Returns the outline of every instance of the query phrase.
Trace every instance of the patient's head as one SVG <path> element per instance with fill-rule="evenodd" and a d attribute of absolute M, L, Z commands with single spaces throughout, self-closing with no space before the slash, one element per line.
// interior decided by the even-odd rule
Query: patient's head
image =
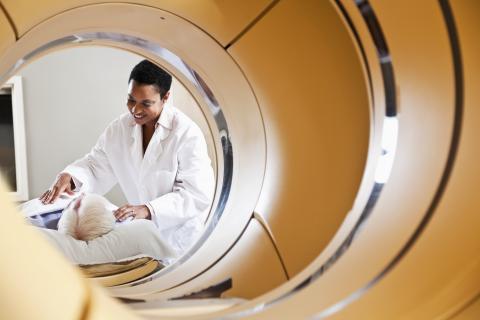
<path fill-rule="evenodd" d="M 64 209 L 62 216 L 58 224 L 58 231 L 69 235 L 79 240 L 91 240 L 107 233 L 113 229 L 115 224 L 115 219 L 113 213 L 108 208 L 108 201 L 102 196 L 94 194 L 87 194 L 79 197 L 72 201 L 67 208 Z"/>

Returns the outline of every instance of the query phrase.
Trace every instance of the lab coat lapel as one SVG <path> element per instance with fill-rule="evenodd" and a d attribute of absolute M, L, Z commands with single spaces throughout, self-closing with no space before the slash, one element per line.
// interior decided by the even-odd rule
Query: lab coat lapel
<path fill-rule="evenodd" d="M 163 151 L 163 142 L 169 135 L 171 131 L 172 125 L 173 116 L 171 108 L 166 104 L 158 121 L 158 126 L 150 142 L 142 161 L 141 168 L 141 175 L 142 179 L 148 174 L 155 165 L 158 158 L 162 155 Z"/>
<path fill-rule="evenodd" d="M 156 144 L 160 149 L 156 153 L 155 159 L 163 153 L 162 142 L 163 141 L 168 138 L 172 130 L 173 124 L 173 117 L 174 119 L 173 111 L 169 104 L 165 104 L 164 108 L 158 122 L 158 125 L 156 137 Z"/>
<path fill-rule="evenodd" d="M 138 172 L 140 171 L 142 162 L 143 155 L 142 136 L 142 130 L 141 126 L 134 123 L 133 124 L 131 130 L 130 152 L 132 159 L 132 165 L 136 170 Z"/>

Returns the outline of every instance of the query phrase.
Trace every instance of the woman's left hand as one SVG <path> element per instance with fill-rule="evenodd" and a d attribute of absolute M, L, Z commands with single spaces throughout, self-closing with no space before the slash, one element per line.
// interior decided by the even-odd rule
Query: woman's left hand
<path fill-rule="evenodd" d="M 114 213 L 114 215 L 117 221 L 123 221 L 129 217 L 133 217 L 133 219 L 150 219 L 150 212 L 147 206 L 145 205 L 133 205 L 127 204 L 117 209 Z"/>

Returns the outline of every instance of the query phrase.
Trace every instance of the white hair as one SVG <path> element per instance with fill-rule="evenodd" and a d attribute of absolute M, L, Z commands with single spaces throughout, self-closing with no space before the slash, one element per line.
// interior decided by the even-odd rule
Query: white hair
<path fill-rule="evenodd" d="M 62 233 L 67 234 L 79 240 L 83 240 L 88 241 L 105 234 L 111 231 L 115 225 L 115 218 L 112 211 L 108 209 L 110 203 L 104 197 L 94 194 L 88 194 L 81 196 L 81 200 L 73 200 L 71 204 L 66 208 L 64 210 L 58 224 L 58 231 Z"/>

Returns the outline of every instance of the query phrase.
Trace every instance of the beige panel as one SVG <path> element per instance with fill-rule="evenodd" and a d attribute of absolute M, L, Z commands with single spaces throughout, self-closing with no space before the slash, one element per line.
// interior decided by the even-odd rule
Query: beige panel
<path fill-rule="evenodd" d="M 208 0 L 191 0 L 187 1 L 169 0 L 150 0 L 138 1 L 120 0 L 114 2 L 121 3 L 128 3 L 141 4 L 162 9 L 189 20 L 208 33 L 219 42 L 223 45 L 227 45 L 231 41 L 273 1 L 271 0 L 224 1 Z M 50 0 L 38 2 L 34 2 L 27 0 L 3 0 L 2 2 L 14 21 L 20 37 L 21 36 L 36 25 L 49 18 L 55 15 L 70 9 L 91 4 L 102 3 L 106 1 L 90 0 Z M 132 24 L 137 23 L 145 23 L 145 21 L 131 21 Z"/>
<path fill-rule="evenodd" d="M 477 106 L 480 100 L 479 85 L 480 64 L 478 60 L 480 53 L 480 45 L 478 41 L 478 30 L 480 30 L 480 5 L 477 1 L 459 0 L 451 3 L 459 34 L 464 75 L 464 107 L 461 137 L 456 162 L 443 197 L 427 228 L 413 249 L 402 261 L 399 267 L 356 305 L 346 312 L 340 315 L 339 319 L 347 319 L 353 315 L 364 314 L 363 318 L 367 319 L 372 315 L 382 317 L 393 315 L 407 319 L 446 319 L 460 309 L 478 293 L 480 289 L 480 216 L 480 200 L 478 193 L 480 178 L 480 170 L 478 164 L 480 160 L 480 147 L 478 143 L 480 111 Z M 376 311 L 367 313 L 371 308 Z M 454 90 L 452 82 L 450 91 Z M 448 101 L 453 105 L 453 99 Z"/>
<path fill-rule="evenodd" d="M 354 30 L 347 28 L 353 43 L 355 43 L 357 54 L 365 57 L 365 62 L 362 66 L 364 70 L 364 76 L 365 82 L 370 84 L 369 91 L 369 100 L 372 107 L 371 124 L 371 131 L 367 161 L 362 181 L 353 206 L 338 230 L 327 246 L 316 259 L 317 264 L 324 263 L 331 257 L 332 257 L 348 236 L 355 224 L 362 215 L 371 196 L 372 190 L 375 184 L 375 175 L 379 161 L 383 152 L 382 143 L 383 126 L 385 117 L 386 107 L 383 77 L 381 67 L 379 63 L 377 50 L 373 39 L 355 2 L 347 0 L 341 3 L 349 14 L 348 18 L 354 26 Z M 339 8 L 336 6 L 337 12 L 341 17 L 346 26 L 348 23 L 341 13 Z M 356 34 L 361 40 L 359 44 L 356 38 Z"/>
<path fill-rule="evenodd" d="M 239 298 L 250 299 L 258 296 L 284 283 L 287 279 L 278 256 L 268 234 L 262 226 L 256 219 L 252 219 L 249 224 L 242 237 L 230 251 L 216 264 L 198 277 L 180 286 L 149 297 L 145 295 L 142 299 L 152 300 L 149 308 L 154 308 L 156 300 L 161 305 L 165 299 L 182 296 L 187 293 L 195 292 L 221 282 L 232 277 L 232 289 L 225 292 L 222 296 L 224 298 Z M 139 306 L 134 308 L 140 309 L 143 307 Z"/>
<path fill-rule="evenodd" d="M 480 5 L 478 1 L 461 0 L 451 2 L 460 42 L 464 75 L 464 108 L 461 137 L 456 162 L 445 193 L 427 229 L 412 251 L 390 277 L 366 298 L 359 303 L 364 313 L 376 305 L 372 304 L 378 298 L 389 312 L 403 315 L 406 319 L 446 319 L 460 309 L 480 291 L 480 214 L 480 200 L 478 193 L 480 178 L 480 147 L 478 143 L 480 111 L 478 105 L 480 99 L 479 84 L 480 64 L 478 60 L 480 53 L 480 44 L 478 40 L 478 30 L 480 30 Z M 351 314 L 357 314 L 360 308 L 352 308 Z M 347 313 L 343 317 L 348 318 Z"/>
<path fill-rule="evenodd" d="M 202 276 L 204 283 L 215 283 L 228 277 L 232 277 L 233 285 L 232 289 L 226 292 L 224 297 L 236 297 L 250 299 L 258 296 L 278 286 L 287 280 L 274 247 L 267 233 L 257 220 L 252 219 L 249 224 L 245 232 L 240 239 L 224 258 Z"/>
<path fill-rule="evenodd" d="M 387 273 L 387 277 L 369 287 L 369 283 L 382 273 L 404 246 L 424 216 L 435 194 L 446 163 L 452 131 L 454 110 L 453 69 L 448 37 L 438 1 L 417 1 L 388 2 L 374 1 L 374 8 L 387 39 L 395 72 L 399 107 L 399 133 L 397 153 L 392 173 L 371 215 L 350 247 L 327 272 L 290 298 L 250 318 L 253 319 L 275 319 L 281 316 L 286 319 L 297 319 L 317 315 L 322 311 L 336 312 L 345 310 L 335 315 L 340 319 L 394 319 L 406 314 L 412 306 L 418 305 L 419 298 L 427 298 L 434 292 L 421 277 L 410 278 L 408 272 L 395 279 L 396 286 L 376 290 L 395 272 Z M 270 299 L 295 286 L 310 272 L 318 268 L 322 261 L 318 260 L 283 287 L 268 294 L 266 298 Z M 446 255 L 442 260 L 429 264 L 429 268 L 418 268 L 414 262 L 412 266 L 425 277 L 451 263 L 450 258 Z M 441 253 L 446 244 L 442 240 L 427 248 L 436 254 Z M 243 308 L 257 306 L 265 300 L 248 302 Z M 458 275 L 457 281 L 466 282 L 470 277 Z M 358 15 L 358 8 L 352 5 L 353 9 Z M 462 211 L 453 210 L 458 216 Z M 431 255 L 426 254 L 425 259 Z"/>
<path fill-rule="evenodd" d="M 478 320 L 480 313 L 480 298 L 476 297 L 478 298 L 466 306 L 466 308 L 462 310 L 457 314 L 450 318 L 448 319 L 451 320 Z"/>
<path fill-rule="evenodd" d="M 369 103 L 362 68 L 354 46 L 341 21 L 329 1 L 282 1 L 263 19 L 233 46 L 229 50 L 246 74 L 257 96 L 262 109 L 267 135 L 267 171 L 259 206 L 255 209 L 268 221 L 290 274 L 296 274 L 317 256 L 330 240 L 354 202 L 365 166 L 369 137 Z"/>
<path fill-rule="evenodd" d="M 8 47 L 15 43 L 15 41 L 16 41 L 14 32 L 7 18 L 2 10 L 0 5 L 0 59 L 4 52 L 4 51 L 8 49 Z"/>
<path fill-rule="evenodd" d="M 2 319 L 63 319 L 67 320 L 79 319 L 81 315 L 89 297 L 86 288 L 86 281 L 80 277 L 80 273 L 67 263 L 32 227 L 27 227 L 26 222 L 22 221 L 20 213 L 14 210 L 1 180 L 0 191 L 0 210 L 3 221 L 0 225 L 0 251 L 2 255 L 2 261 L 0 265 L 0 314 Z"/>
<path fill-rule="evenodd" d="M 108 296 L 104 289 L 98 288 L 92 285 L 91 290 L 91 298 L 89 302 L 85 311 L 85 317 L 78 319 L 85 320 L 102 320 L 109 319 L 130 320 L 141 319 L 125 306 L 120 304 L 118 301 Z M 60 319 L 59 317 L 54 319 Z"/>

